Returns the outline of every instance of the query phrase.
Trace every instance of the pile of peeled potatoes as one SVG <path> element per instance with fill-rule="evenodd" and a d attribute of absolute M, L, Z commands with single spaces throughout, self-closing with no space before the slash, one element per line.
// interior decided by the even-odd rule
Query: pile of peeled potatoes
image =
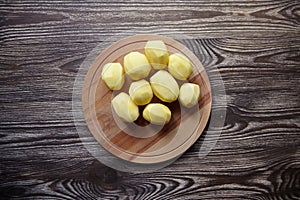
<path fill-rule="evenodd" d="M 199 85 L 192 83 L 183 83 L 180 88 L 176 80 L 187 80 L 194 70 L 188 58 L 182 54 L 176 53 L 170 55 L 164 42 L 160 40 L 147 41 L 144 48 L 145 54 L 138 52 L 131 52 L 124 56 L 124 67 L 119 63 L 109 63 L 105 64 L 102 70 L 102 79 L 110 90 L 119 90 L 123 87 L 125 78 L 124 79 L 125 74 L 133 81 L 130 86 L 128 93 L 122 92 L 115 96 L 112 100 L 112 106 L 117 115 L 123 120 L 127 122 L 134 122 L 140 115 L 138 106 L 146 105 L 142 113 L 143 118 L 153 124 L 159 125 L 163 125 L 169 122 L 171 118 L 172 112 L 167 106 L 160 103 L 150 103 L 154 95 L 162 101 L 170 103 L 179 99 L 179 102 L 185 107 L 190 108 L 194 106 L 198 103 L 200 95 L 200 90 Z M 145 80 L 148 76 L 152 68 L 157 71 L 150 77 L 149 82 Z M 168 71 L 164 70 L 167 66 Z"/>

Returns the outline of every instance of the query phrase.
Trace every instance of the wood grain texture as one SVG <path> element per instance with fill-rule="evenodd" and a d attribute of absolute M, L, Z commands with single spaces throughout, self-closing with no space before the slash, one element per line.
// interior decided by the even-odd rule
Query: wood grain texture
<path fill-rule="evenodd" d="M 63 1 L 18 1 L 6 0 L 0 2 L 0 104 L 1 108 L 0 123 L 0 199 L 253 199 L 300 199 L 300 194 L 300 72 L 300 3 L 295 0 L 228 0 L 199 1 L 193 0 L 171 1 Z M 135 174 L 119 172 L 104 166 L 91 156 L 81 143 L 73 123 L 71 100 L 73 83 L 79 66 L 88 53 L 100 42 L 119 32 L 132 32 L 141 28 L 151 33 L 175 33 L 179 31 L 194 38 L 193 42 L 187 39 L 182 41 L 198 56 L 205 67 L 212 70 L 217 66 L 225 83 L 227 106 L 227 114 L 223 132 L 212 152 L 203 159 L 198 159 L 198 151 L 201 141 L 192 146 L 181 158 L 171 165 L 155 173 Z M 89 137 L 84 142 L 89 143 Z"/>

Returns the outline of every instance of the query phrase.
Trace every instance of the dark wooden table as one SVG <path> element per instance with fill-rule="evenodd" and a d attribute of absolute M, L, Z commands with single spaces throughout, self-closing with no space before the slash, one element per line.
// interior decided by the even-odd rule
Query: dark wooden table
<path fill-rule="evenodd" d="M 0 2 L 0 76 L 0 199 L 300 199 L 300 25 L 300 2 L 296 0 L 220 0 L 206 1 L 202 0 L 142 1 L 94 1 L 51 1 L 5 0 Z M 227 113 L 223 131 L 214 149 L 204 158 L 199 160 L 197 156 L 197 143 L 172 165 L 152 173 L 133 174 L 117 171 L 103 165 L 88 152 L 79 138 L 73 122 L 72 109 L 72 88 L 79 66 L 93 48 L 108 37 L 121 32 L 129 32 L 136 28 L 149 30 L 172 31 L 192 36 L 211 59 L 202 60 L 204 66 L 217 66 L 225 83 L 227 103 Z"/>

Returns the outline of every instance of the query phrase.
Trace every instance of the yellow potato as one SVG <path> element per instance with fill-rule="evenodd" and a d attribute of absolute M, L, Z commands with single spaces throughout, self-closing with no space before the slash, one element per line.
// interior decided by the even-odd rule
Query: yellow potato
<path fill-rule="evenodd" d="M 144 78 L 148 76 L 150 72 L 151 68 L 151 66 L 148 61 L 145 55 L 141 53 L 137 52 L 131 52 L 124 57 L 124 63 L 125 73 L 133 80 L 139 80 Z"/>
<path fill-rule="evenodd" d="M 172 102 L 177 100 L 179 93 L 179 87 L 177 82 L 176 81 L 167 71 L 163 70 L 160 70 L 154 74 L 150 79 L 150 83 L 153 91 L 156 96 L 161 100 L 165 102 Z"/>
<path fill-rule="evenodd" d="M 144 80 L 139 80 L 141 81 L 138 81 L 131 83 L 129 90 L 129 94 L 134 103 L 138 105 L 144 105 L 150 103 L 151 99 L 152 99 L 153 95 L 152 89 L 148 81 Z"/>
<path fill-rule="evenodd" d="M 145 50 L 146 57 L 147 57 L 151 65 L 154 69 L 163 69 L 167 66 L 169 58 L 169 54 L 167 50 L 167 48 L 163 41 L 159 40 L 152 40 L 154 41 L 149 41 L 146 43 Z"/>
<path fill-rule="evenodd" d="M 162 104 L 158 103 L 149 103 L 145 108 L 143 112 L 143 117 L 148 121 L 153 124 L 159 125 L 163 125 L 169 122 L 171 118 L 171 113 L 170 109 L 166 106 Z"/>
<path fill-rule="evenodd" d="M 119 63 L 107 63 L 103 68 L 101 73 L 102 79 L 105 83 L 109 89 L 114 90 L 120 90 L 122 87 L 124 83 L 124 71 L 122 65 Z"/>
<path fill-rule="evenodd" d="M 131 99 L 129 95 L 123 92 L 113 98 L 112 103 L 113 108 L 117 115 L 123 120 L 127 122 L 131 122 L 135 121 L 138 117 L 139 115 L 139 111 L 138 107 Z"/>
<path fill-rule="evenodd" d="M 193 70 L 192 66 L 190 62 L 187 57 L 181 54 L 177 53 L 170 55 L 169 58 L 168 70 L 172 76 L 173 75 L 176 79 L 183 80 L 187 80 L 190 75 L 192 74 Z"/>
<path fill-rule="evenodd" d="M 198 103 L 200 95 L 200 89 L 199 85 L 191 83 L 184 83 L 180 88 L 179 99 L 180 103 L 184 106 L 188 108 L 190 108 L 194 106 Z"/>

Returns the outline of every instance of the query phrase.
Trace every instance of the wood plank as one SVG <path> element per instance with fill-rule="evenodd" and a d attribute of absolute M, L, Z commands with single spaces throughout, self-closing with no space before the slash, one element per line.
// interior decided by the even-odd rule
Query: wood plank
<path fill-rule="evenodd" d="M 44 43 L 48 41 L 59 43 L 62 41 L 85 42 L 109 36 L 121 32 L 135 32 L 134 29 L 143 29 L 149 32 L 156 32 L 167 33 L 170 28 L 174 34 L 178 31 L 187 34 L 199 37 L 220 37 L 229 36 L 233 34 L 240 35 L 264 35 L 270 31 L 275 35 L 278 34 L 295 33 L 299 32 L 299 18 L 297 12 L 298 6 L 298 2 L 294 0 L 281 0 L 275 2 L 271 0 L 244 1 L 225 1 L 227 2 L 213 1 L 208 2 L 202 1 L 177 1 L 179 2 L 167 1 L 163 3 L 157 1 L 147 2 L 132 1 L 126 2 L 121 1 L 109 2 L 105 1 L 99 2 L 81 2 L 75 3 L 71 1 L 52 1 L 46 3 L 42 1 L 37 2 L 27 1 L 14 1 L 13 4 L 8 1 L 0 10 L 3 16 L 2 24 L 4 27 L 0 33 L 3 42 L 8 43 Z M 31 17 L 25 20 L 29 14 Z M 28 42 L 26 38 L 31 38 Z M 63 2 L 65 6 L 61 6 Z"/>
<path fill-rule="evenodd" d="M 53 1 L 7 0 L 0 3 L 0 151 L 0 199 L 181 199 L 300 199 L 300 137 L 300 69 L 299 2 L 295 0 L 261 0 L 249 1 L 239 0 L 219 1 L 191 0 L 169 1 L 103 1 L 81 1 L 57 0 Z M 180 41 L 195 53 L 209 72 L 213 84 L 216 78 L 214 74 L 217 66 L 225 83 L 227 106 L 227 114 L 223 131 L 214 149 L 204 158 L 199 159 L 199 151 L 203 137 L 172 165 L 153 173 L 135 174 L 120 172 L 107 167 L 95 159 L 82 144 L 89 144 L 96 148 L 93 138 L 87 137 L 81 142 L 74 126 L 72 111 L 72 88 L 79 66 L 90 51 L 101 42 L 109 42 L 109 37 L 120 32 L 136 33 L 142 30 L 147 33 L 159 33 L 173 35 L 180 32 L 192 37 Z"/>

